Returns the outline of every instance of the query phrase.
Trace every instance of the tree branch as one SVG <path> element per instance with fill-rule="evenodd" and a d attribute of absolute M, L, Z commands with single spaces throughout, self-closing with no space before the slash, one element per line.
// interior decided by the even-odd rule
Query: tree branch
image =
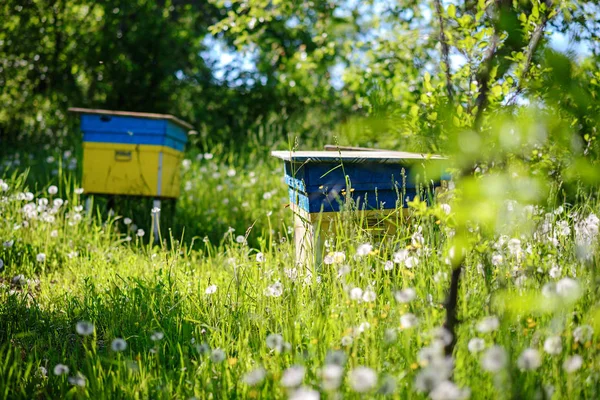
<path fill-rule="evenodd" d="M 479 86 L 479 93 L 475 103 L 477 109 L 475 117 L 475 129 L 478 130 L 481 125 L 481 119 L 483 115 L 483 112 L 488 102 L 489 82 L 490 72 L 492 68 L 495 55 L 497 51 L 499 38 L 496 32 L 492 38 L 491 45 L 485 57 L 480 66 L 477 76 L 477 82 Z"/>
<path fill-rule="evenodd" d="M 462 260 L 460 265 L 453 270 L 451 278 L 450 289 L 445 303 L 446 313 L 446 318 L 444 326 L 452 336 L 451 342 L 445 346 L 445 353 L 448 357 L 452 355 L 456 341 L 456 327 L 459 322 L 457 316 L 458 295 L 460 279 L 463 267 L 462 268 Z"/>
<path fill-rule="evenodd" d="M 441 1 L 439 0 L 434 0 L 435 7 L 437 12 L 440 29 L 439 37 L 441 46 L 442 63 L 443 63 L 445 71 L 444 71 L 446 78 L 446 86 L 448 94 L 449 100 L 452 101 L 454 94 L 451 76 L 449 54 L 449 47 L 445 33 L 444 28 L 444 23 L 443 19 Z"/>

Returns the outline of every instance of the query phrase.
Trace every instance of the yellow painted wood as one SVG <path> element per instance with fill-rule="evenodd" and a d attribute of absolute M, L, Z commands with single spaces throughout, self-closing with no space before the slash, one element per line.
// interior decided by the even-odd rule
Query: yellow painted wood
<path fill-rule="evenodd" d="M 84 142 L 83 173 L 83 186 L 86 193 L 131 195 L 175 198 L 179 196 L 180 184 L 180 174 L 179 167 L 184 154 L 167 146 L 140 145 L 92 142 Z"/>

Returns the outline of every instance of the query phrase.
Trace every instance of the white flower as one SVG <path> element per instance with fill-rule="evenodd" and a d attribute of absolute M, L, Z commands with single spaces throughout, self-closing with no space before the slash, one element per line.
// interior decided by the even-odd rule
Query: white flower
<path fill-rule="evenodd" d="M 476 327 L 477 331 L 481 333 L 487 333 L 492 332 L 498 329 L 499 327 L 499 321 L 497 317 L 493 316 L 488 316 L 490 317 L 486 317 L 479 322 L 478 323 Z"/>
<path fill-rule="evenodd" d="M 371 302 L 375 301 L 376 297 L 376 293 L 372 290 L 370 289 L 366 289 L 368 290 L 365 290 L 362 296 L 362 300 L 365 302 Z"/>
<path fill-rule="evenodd" d="M 417 266 L 419 262 L 418 258 L 414 256 L 410 256 L 405 260 L 404 264 L 406 267 L 407 268 L 411 269 L 416 266 Z"/>
<path fill-rule="evenodd" d="M 592 327 L 588 325 L 581 325 L 574 330 L 573 333 L 574 340 L 579 343 L 583 344 L 591 340 L 594 332 Z"/>
<path fill-rule="evenodd" d="M 332 265 L 334 262 L 333 256 L 329 255 L 326 255 L 323 260 L 323 263 L 326 265 Z"/>
<path fill-rule="evenodd" d="M 283 293 L 283 284 L 280 282 L 275 282 L 275 283 L 267 287 L 265 294 L 266 296 L 273 297 L 280 297 Z"/>
<path fill-rule="evenodd" d="M 205 294 L 209 295 L 214 294 L 217 290 L 217 285 L 213 285 L 215 284 L 208 286 L 205 291 Z"/>
<path fill-rule="evenodd" d="M 246 241 L 246 240 L 245 236 L 241 235 L 238 235 L 235 240 L 236 240 L 236 242 L 240 244 L 244 244 Z"/>
<path fill-rule="evenodd" d="M 583 364 L 583 358 L 579 355 L 575 355 L 573 356 L 568 358 L 564 361 L 563 366 L 564 370 L 568 373 L 571 373 L 575 372 L 581 368 Z"/>
<path fill-rule="evenodd" d="M 394 263 L 392 261 L 388 260 L 389 261 L 386 261 L 384 265 L 384 269 L 385 271 L 389 271 L 393 269 L 394 267 Z"/>
<path fill-rule="evenodd" d="M 226 356 L 225 352 L 221 349 L 220 348 L 216 348 L 211 352 L 210 356 L 210 360 L 214 363 L 220 363 L 224 361 L 226 357 Z"/>
<path fill-rule="evenodd" d="M 85 321 L 79 321 L 76 325 L 76 331 L 79 335 L 86 336 L 91 335 L 94 331 L 94 326 L 91 322 Z"/>
<path fill-rule="evenodd" d="M 260 367 L 256 369 L 246 373 L 242 378 L 242 381 L 249 386 L 255 386 L 261 384 L 264 380 L 266 376 L 266 371 L 264 368 Z"/>
<path fill-rule="evenodd" d="M 355 334 L 357 335 L 362 333 L 371 327 L 370 323 L 366 322 L 362 322 L 355 330 Z"/>
<path fill-rule="evenodd" d="M 260 252 L 256 254 L 256 261 L 260 263 L 261 263 L 265 261 L 265 257 L 263 253 L 261 252 Z"/>
<path fill-rule="evenodd" d="M 389 328 L 385 330 L 384 337 L 385 342 L 389 344 L 394 343 L 397 339 L 398 333 L 397 335 L 397 330 L 394 328 Z"/>
<path fill-rule="evenodd" d="M 305 372 L 305 368 L 302 366 L 291 366 L 285 370 L 281 378 L 280 382 L 282 386 L 289 388 L 295 387 L 299 386 L 302 382 L 304 378 Z"/>
<path fill-rule="evenodd" d="M 417 247 L 422 247 L 425 241 L 423 236 L 421 232 L 423 228 L 419 226 L 418 230 L 411 237 L 411 242 L 412 246 Z"/>
<path fill-rule="evenodd" d="M 322 386 L 324 390 L 329 391 L 337 390 L 341 384 L 343 373 L 343 369 L 340 365 L 332 364 L 328 364 L 323 367 L 321 372 Z"/>
<path fill-rule="evenodd" d="M 127 217 L 123 219 L 123 223 L 126 225 L 130 225 L 132 223 L 132 219 Z"/>
<path fill-rule="evenodd" d="M 393 259 L 394 263 L 401 264 L 405 261 L 409 254 L 408 250 L 407 249 L 403 249 L 393 254 Z"/>
<path fill-rule="evenodd" d="M 551 267 L 549 271 L 549 275 L 550 277 L 555 279 L 560 277 L 561 275 L 561 268 L 555 265 L 556 266 Z"/>
<path fill-rule="evenodd" d="M 359 245 L 356 251 L 356 256 L 361 257 L 369 255 L 373 249 L 373 247 L 371 244 L 367 243 Z"/>
<path fill-rule="evenodd" d="M 209 160 L 213 158 L 215 156 L 211 153 L 204 153 L 204 159 Z"/>
<path fill-rule="evenodd" d="M 360 366 L 355 368 L 349 372 L 349 379 L 351 388 L 356 392 L 360 393 L 364 393 L 369 391 L 373 389 L 377 382 L 377 376 L 376 372 L 372 369 L 367 367 Z"/>
<path fill-rule="evenodd" d="M 80 373 L 79 372 L 76 376 L 70 377 L 68 378 L 68 382 L 72 385 L 81 387 L 85 387 L 86 385 L 86 378 Z"/>
<path fill-rule="evenodd" d="M 112 341 L 111 345 L 111 349 L 116 352 L 120 352 L 125 350 L 127 347 L 127 343 L 124 339 L 120 338 L 116 338 Z"/>
<path fill-rule="evenodd" d="M 54 371 L 53 369 L 54 374 L 58 376 L 68 374 L 69 372 L 69 367 L 63 364 L 57 364 L 56 366 L 55 364 Z"/>
<path fill-rule="evenodd" d="M 508 249 L 511 255 L 516 256 L 520 255 L 521 251 L 521 242 L 519 239 L 513 238 L 508 241 L 507 246 Z"/>
<path fill-rule="evenodd" d="M 519 357 L 517 361 L 518 367 L 522 370 L 534 370 L 540 367 L 542 362 L 541 357 L 539 353 L 536 349 L 528 348 L 523 351 Z"/>
<path fill-rule="evenodd" d="M 145 231 L 142 229 L 138 229 L 136 233 L 137 236 L 139 237 L 143 237 L 145 235 Z"/>
<path fill-rule="evenodd" d="M 573 301 L 577 299 L 581 294 L 581 289 L 579 284 L 576 280 L 566 277 L 559 280 L 556 284 L 556 291 L 558 295 L 565 299 Z"/>
<path fill-rule="evenodd" d="M 151 214 L 155 215 L 156 214 L 160 213 L 161 209 L 158 207 L 153 207 L 151 210 Z"/>
<path fill-rule="evenodd" d="M 443 203 L 439 205 L 441 206 L 440 207 L 445 214 L 448 215 L 451 213 L 451 206 L 449 204 Z"/>
<path fill-rule="evenodd" d="M 44 253 L 39 253 L 38 255 L 37 253 L 36 260 L 41 263 L 42 263 L 46 261 L 46 254 Z"/>
<path fill-rule="evenodd" d="M 342 251 L 337 251 L 333 253 L 333 259 L 336 264 L 338 264 L 342 263 L 346 260 L 346 256 L 344 252 Z"/>
<path fill-rule="evenodd" d="M 363 290 L 360 288 L 356 287 L 350 290 L 350 299 L 353 300 L 357 300 L 355 301 L 361 300 L 363 295 Z"/>
<path fill-rule="evenodd" d="M 549 354 L 552 355 L 557 355 L 561 353 L 562 351 L 562 340 L 560 336 L 552 336 L 547 338 L 544 342 L 544 351 Z"/>
<path fill-rule="evenodd" d="M 58 237 L 59 234 L 57 230 L 53 230 L 52 232 L 51 230 L 50 236 L 54 238 Z"/>
<path fill-rule="evenodd" d="M 150 337 L 151 340 L 156 342 L 162 340 L 164 337 L 164 333 L 159 331 L 155 331 Z"/>
<path fill-rule="evenodd" d="M 350 336 L 344 336 L 343 338 L 342 336 L 341 342 L 342 346 L 348 347 L 346 346 L 351 346 L 353 342 L 353 338 Z"/>
<path fill-rule="evenodd" d="M 506 352 L 502 346 L 495 345 L 486 350 L 482 357 L 481 364 L 482 368 L 486 371 L 493 372 L 497 372 L 504 368 L 508 362 L 508 358 Z"/>
<path fill-rule="evenodd" d="M 467 389 L 461 389 L 452 382 L 447 380 L 441 382 L 431 391 L 429 395 L 432 400 L 459 400 L 468 399 L 470 396 L 470 391 Z"/>
<path fill-rule="evenodd" d="M 227 172 L 227 176 L 229 177 L 233 177 L 237 174 L 236 173 L 235 169 L 229 169 Z"/>
<path fill-rule="evenodd" d="M 84 191 L 84 189 L 82 188 L 76 188 L 74 191 L 75 194 L 79 195 L 83 193 Z"/>
<path fill-rule="evenodd" d="M 183 170 L 188 170 L 191 166 L 191 160 L 187 159 L 184 159 L 182 162 L 182 167 L 185 169 Z"/>
<path fill-rule="evenodd" d="M 483 351 L 485 347 L 485 343 L 484 339 L 478 338 L 472 338 L 468 343 L 468 348 L 469 352 L 473 353 L 477 353 Z"/>
<path fill-rule="evenodd" d="M 492 255 L 492 263 L 494 266 L 498 266 L 503 263 L 504 259 L 502 255 L 497 253 L 496 253 Z"/>
<path fill-rule="evenodd" d="M 319 392 L 310 388 L 304 387 L 302 387 L 295 390 L 290 394 L 289 399 L 290 400 L 319 400 L 320 396 Z"/>
<path fill-rule="evenodd" d="M 415 315 L 411 313 L 403 314 L 400 318 L 400 322 L 401 328 L 405 329 L 409 329 L 415 327 L 418 323 L 418 319 Z"/>
<path fill-rule="evenodd" d="M 405 288 L 405 289 L 398 291 L 395 292 L 394 295 L 395 300 L 400 303 L 407 303 L 415 299 L 416 297 L 416 293 L 415 289 L 411 288 Z"/>
<path fill-rule="evenodd" d="M 57 194 L 58 190 L 57 186 L 53 185 L 48 188 L 48 193 L 51 195 Z"/>
<path fill-rule="evenodd" d="M 282 351 L 284 345 L 284 341 L 282 336 L 278 334 L 269 334 L 266 339 L 266 341 L 267 347 L 278 352 Z"/>

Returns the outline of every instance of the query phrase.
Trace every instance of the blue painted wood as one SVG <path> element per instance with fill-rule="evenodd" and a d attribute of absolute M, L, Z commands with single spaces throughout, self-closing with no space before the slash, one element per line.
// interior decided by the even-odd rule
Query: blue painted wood
<path fill-rule="evenodd" d="M 117 116 L 113 115 L 81 114 L 81 129 L 84 134 L 84 141 L 89 142 L 96 142 L 153 145 L 161 145 L 170 147 L 180 151 L 184 150 L 187 139 L 186 132 L 179 126 L 168 120 L 160 119 L 149 119 L 138 117 Z"/>

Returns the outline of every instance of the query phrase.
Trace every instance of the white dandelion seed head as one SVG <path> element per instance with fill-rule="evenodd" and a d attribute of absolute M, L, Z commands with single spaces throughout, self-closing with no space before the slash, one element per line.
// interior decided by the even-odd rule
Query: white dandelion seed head
<path fill-rule="evenodd" d="M 235 240 L 238 244 L 244 244 L 246 243 L 246 239 L 245 236 L 241 235 L 238 235 Z"/>
<path fill-rule="evenodd" d="M 389 260 L 384 263 L 384 269 L 385 271 L 389 271 L 393 270 L 394 266 L 394 265 L 393 261 Z"/>
<path fill-rule="evenodd" d="M 452 333 L 445 327 L 442 326 L 432 329 L 429 333 L 432 339 L 432 345 L 439 344 L 440 347 L 448 346 L 452 343 L 453 337 Z"/>
<path fill-rule="evenodd" d="M 423 393 L 429 393 L 433 391 L 440 383 L 446 380 L 446 376 L 438 371 L 433 367 L 428 366 L 428 367 L 421 369 L 417 375 L 416 375 L 414 384 L 416 391 Z"/>
<path fill-rule="evenodd" d="M 115 338 L 111 343 L 111 347 L 112 351 L 119 352 L 120 352 L 124 351 L 127 347 L 127 343 L 124 339 L 120 338 Z"/>
<path fill-rule="evenodd" d="M 377 382 L 377 375 L 375 371 L 368 367 L 360 366 L 351 370 L 348 375 L 350 385 L 352 389 L 356 392 L 360 393 L 364 393 L 368 392 L 374 388 Z"/>
<path fill-rule="evenodd" d="M 164 337 L 164 333 L 160 331 L 154 331 L 150 337 L 151 340 L 155 342 L 162 340 Z"/>
<path fill-rule="evenodd" d="M 409 269 L 411 269 L 415 267 L 419 264 L 419 260 L 417 257 L 413 256 L 408 256 L 404 262 L 405 267 Z"/>
<path fill-rule="evenodd" d="M 306 387 L 301 387 L 290 393 L 288 400 L 320 400 L 320 393 L 312 388 Z"/>
<path fill-rule="evenodd" d="M 441 206 L 440 207 L 445 214 L 448 215 L 451 213 L 451 206 L 449 204 L 443 203 L 439 205 Z"/>
<path fill-rule="evenodd" d="M 136 233 L 137 236 L 139 237 L 143 237 L 145 235 L 145 231 L 142 229 L 138 229 Z"/>
<path fill-rule="evenodd" d="M 83 194 L 84 190 L 83 188 L 75 188 L 74 192 L 76 195 L 80 195 Z"/>
<path fill-rule="evenodd" d="M 579 355 L 575 355 L 566 359 L 563 364 L 563 369 L 568 373 L 573 373 L 579 370 L 583 365 L 583 358 Z"/>
<path fill-rule="evenodd" d="M 42 263 L 46 261 L 46 257 L 47 258 L 45 253 L 38 253 L 36 257 L 37 262 Z"/>
<path fill-rule="evenodd" d="M 280 297 L 283 293 L 284 288 L 282 283 L 278 281 L 274 283 L 266 288 L 265 295 L 269 297 Z"/>
<path fill-rule="evenodd" d="M 284 344 L 284 340 L 282 336 L 279 334 L 269 334 L 266 339 L 266 344 L 269 349 L 274 350 L 280 353 L 283 349 Z"/>
<path fill-rule="evenodd" d="M 393 254 L 393 262 L 399 264 L 401 264 L 405 262 L 409 255 L 409 251 L 406 249 L 402 249 L 397 252 Z"/>
<path fill-rule="evenodd" d="M 56 364 L 53 370 L 54 374 L 58 376 L 63 375 L 65 375 L 69 373 L 69 367 L 63 364 Z"/>
<path fill-rule="evenodd" d="M 499 319 L 495 316 L 489 316 L 484 318 L 478 322 L 476 328 L 478 332 L 483 333 L 487 333 L 495 331 L 499 328 L 500 322 L 499 324 Z"/>
<path fill-rule="evenodd" d="M 336 390 L 340 387 L 343 375 L 343 369 L 340 365 L 334 364 L 327 364 L 322 368 L 321 373 L 321 382 L 322 388 L 326 391 L 332 391 Z"/>
<path fill-rule="evenodd" d="M 260 367 L 246 373 L 242 378 L 242 382 L 249 386 L 255 386 L 259 385 L 263 382 L 266 377 L 267 373 L 265 369 Z"/>
<path fill-rule="evenodd" d="M 372 302 L 376 300 L 376 294 L 372 289 L 368 289 L 363 292 L 362 299 L 365 302 Z"/>
<path fill-rule="evenodd" d="M 566 277 L 559 280 L 556 284 L 556 291 L 558 295 L 562 298 L 567 300 L 574 301 L 578 299 L 581 295 L 581 288 L 579 283 L 577 280 L 567 277 Z"/>
<path fill-rule="evenodd" d="M 54 195 L 57 194 L 58 190 L 57 186 L 53 185 L 52 185 L 48 188 L 48 192 L 50 195 Z"/>
<path fill-rule="evenodd" d="M 77 375 L 68 378 L 68 381 L 71 385 L 81 387 L 85 387 L 86 385 L 86 377 L 80 373 L 77 373 Z"/>
<path fill-rule="evenodd" d="M 265 257 L 263 253 L 261 252 L 260 252 L 256 254 L 256 261 L 260 263 L 261 263 L 265 261 Z"/>
<path fill-rule="evenodd" d="M 389 328 L 385 330 L 384 335 L 384 341 L 389 344 L 396 342 L 398 335 L 397 329 L 393 328 Z"/>
<path fill-rule="evenodd" d="M 356 251 L 356 255 L 357 257 L 361 257 L 369 255 L 372 251 L 373 250 L 373 246 L 369 243 L 365 243 L 360 245 L 359 245 Z"/>
<path fill-rule="evenodd" d="M 86 336 L 93 334 L 94 330 L 94 326 L 91 322 L 85 321 L 79 321 L 76 325 L 76 331 L 79 335 Z"/>
<path fill-rule="evenodd" d="M 534 370 L 540 367 L 542 363 L 542 359 L 538 350 L 532 348 L 528 348 L 523 351 L 517 360 L 517 364 L 520 370 Z"/>
<path fill-rule="evenodd" d="M 582 325 L 578 327 L 573 331 L 573 337 L 575 341 L 581 344 L 583 344 L 591 340 L 593 336 L 594 332 L 593 328 L 589 325 Z"/>
<path fill-rule="evenodd" d="M 431 400 L 464 400 L 469 398 L 471 393 L 469 389 L 462 389 L 452 382 L 448 380 L 443 381 L 438 383 L 438 384 L 429 394 Z"/>
<path fill-rule="evenodd" d="M 217 289 L 217 285 L 213 285 L 215 284 L 208 286 L 205 291 L 205 294 L 210 295 L 216 293 Z"/>
<path fill-rule="evenodd" d="M 360 288 L 356 287 L 351 289 L 349 295 L 350 295 L 350 299 L 353 300 L 357 301 L 362 299 L 363 294 L 363 290 Z"/>
<path fill-rule="evenodd" d="M 416 293 L 415 289 L 411 288 L 406 288 L 395 292 L 394 295 L 395 300 L 400 303 L 408 303 L 415 299 L 416 297 Z"/>
<path fill-rule="evenodd" d="M 353 338 L 350 336 L 343 336 L 341 340 L 341 345 L 345 347 L 351 346 L 353 342 Z"/>
<path fill-rule="evenodd" d="M 498 372 L 506 366 L 508 361 L 508 357 L 504 348 L 498 345 L 494 345 L 485 351 L 482 357 L 481 362 L 481 367 L 486 371 L 494 373 Z"/>
<path fill-rule="evenodd" d="M 304 378 L 305 372 L 305 368 L 302 366 L 297 365 L 289 367 L 285 370 L 281 378 L 280 383 L 283 387 L 290 388 L 297 387 L 301 385 Z"/>
<path fill-rule="evenodd" d="M 562 272 L 560 267 L 559 267 L 556 265 L 552 266 L 549 271 L 549 276 L 552 278 L 556 279 L 560 277 Z"/>
<path fill-rule="evenodd" d="M 342 367 L 345 365 L 347 358 L 346 354 L 344 351 L 340 350 L 335 350 L 331 351 L 328 351 L 328 352 L 325 359 L 325 364 L 327 365 L 331 365 L 333 364 Z"/>
<path fill-rule="evenodd" d="M 560 336 L 551 336 L 545 339 L 543 347 L 545 352 L 551 355 L 557 355 L 561 353 L 562 351 L 562 340 Z"/>
<path fill-rule="evenodd" d="M 402 329 L 410 329 L 414 327 L 418 324 L 418 319 L 414 314 L 410 313 L 405 313 L 407 314 L 403 314 L 400 318 L 400 325 Z"/>
<path fill-rule="evenodd" d="M 468 348 L 469 352 L 474 354 L 483 351 L 485 348 L 485 340 L 481 338 L 472 338 L 468 343 Z"/>
<path fill-rule="evenodd" d="M 217 348 L 213 350 L 212 351 L 210 355 L 210 360 L 214 363 L 220 363 L 224 361 L 226 357 L 225 353 L 222 349 L 218 348 Z"/>
<path fill-rule="evenodd" d="M 132 219 L 127 217 L 126 216 L 123 220 L 123 223 L 126 225 L 130 225 L 132 223 Z"/>
<path fill-rule="evenodd" d="M 492 265 L 497 266 L 498 266 L 503 263 L 504 259 L 502 255 L 498 253 L 496 253 L 492 255 Z"/>

